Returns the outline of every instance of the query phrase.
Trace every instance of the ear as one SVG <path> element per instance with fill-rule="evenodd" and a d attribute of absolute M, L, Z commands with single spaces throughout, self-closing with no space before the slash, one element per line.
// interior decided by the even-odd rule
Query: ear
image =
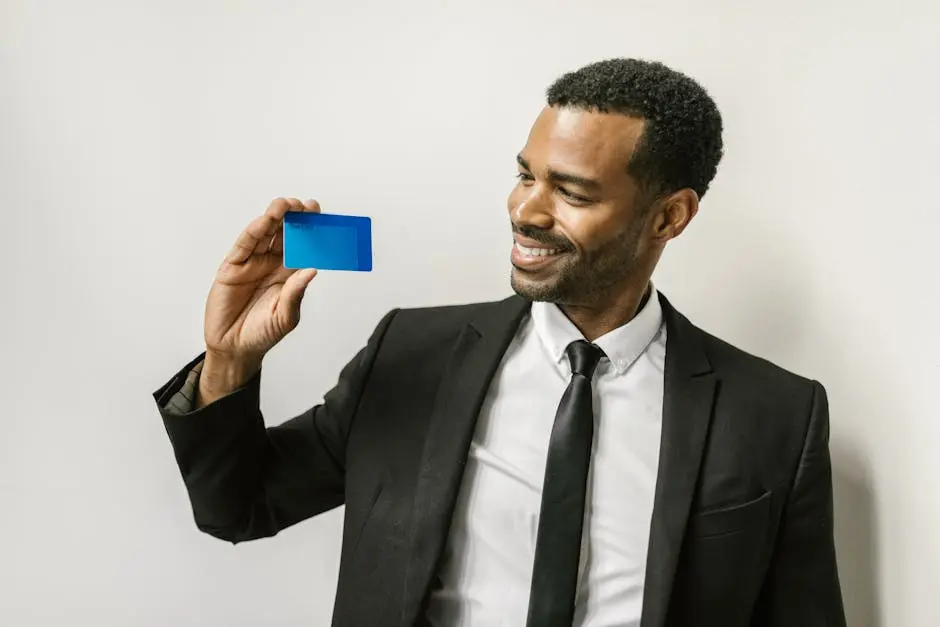
<path fill-rule="evenodd" d="M 699 198 L 696 192 L 689 188 L 677 191 L 657 202 L 659 206 L 655 211 L 653 230 L 653 236 L 663 244 L 681 234 L 698 212 Z"/>

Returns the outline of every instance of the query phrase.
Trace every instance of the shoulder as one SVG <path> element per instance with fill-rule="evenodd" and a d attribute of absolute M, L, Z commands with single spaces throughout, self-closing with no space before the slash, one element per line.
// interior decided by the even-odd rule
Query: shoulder
<path fill-rule="evenodd" d="M 747 351 L 702 329 L 698 329 L 706 351 L 717 372 L 745 378 L 752 381 L 761 383 L 781 392 L 791 389 L 809 389 L 815 382 L 807 376 L 786 368 L 768 359 Z"/>
<path fill-rule="evenodd" d="M 752 413 L 766 417 L 773 416 L 784 418 L 786 422 L 802 431 L 804 421 L 809 419 L 813 407 L 827 396 L 822 383 L 781 366 L 767 359 L 745 351 L 705 331 L 701 331 L 708 354 L 721 381 L 726 398 L 739 407 L 747 409 Z"/>
<path fill-rule="evenodd" d="M 735 345 L 692 323 L 681 314 L 667 305 L 673 322 L 671 326 L 676 329 L 683 342 L 693 342 L 699 346 L 720 383 L 720 395 L 738 407 L 752 409 L 763 415 L 784 413 L 791 416 L 798 414 L 807 415 L 818 394 L 825 395 L 825 390 L 821 383 L 809 377 Z M 667 356 L 669 351 L 669 340 L 673 339 L 671 335 L 667 339 Z"/>
<path fill-rule="evenodd" d="M 736 459 L 759 476 L 761 485 L 776 485 L 785 492 L 789 487 L 809 442 L 825 443 L 829 428 L 829 412 L 826 390 L 819 382 L 739 347 L 686 321 L 674 325 L 681 342 L 673 346 L 681 356 L 692 344 L 702 357 L 694 371 L 713 377 L 715 385 L 711 411 L 710 448 L 717 460 Z M 666 361 L 668 374 L 671 346 L 674 336 L 667 333 Z M 680 386 L 674 390 L 681 394 L 682 378 L 676 378 Z"/>

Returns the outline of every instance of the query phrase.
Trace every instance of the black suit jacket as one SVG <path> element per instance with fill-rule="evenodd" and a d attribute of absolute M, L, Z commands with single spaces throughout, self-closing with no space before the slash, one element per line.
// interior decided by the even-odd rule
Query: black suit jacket
<path fill-rule="evenodd" d="M 333 625 L 347 627 L 420 625 L 445 542 L 478 412 L 494 372 L 528 308 L 528 302 L 514 296 L 501 302 L 439 308 L 392 311 L 384 317 L 365 347 L 347 365 L 323 403 L 281 425 L 266 429 L 259 408 L 260 375 L 239 391 L 197 411 L 179 416 L 164 408 L 167 401 L 181 386 L 194 361 L 155 393 L 190 499 L 196 523 L 202 531 L 234 543 L 269 536 L 291 525 L 344 503 L 346 507 Z M 642 627 L 839 627 L 845 625 L 834 551 L 827 398 L 823 387 L 739 350 L 697 328 L 661 297 L 667 330 L 662 441 L 646 573 Z"/>

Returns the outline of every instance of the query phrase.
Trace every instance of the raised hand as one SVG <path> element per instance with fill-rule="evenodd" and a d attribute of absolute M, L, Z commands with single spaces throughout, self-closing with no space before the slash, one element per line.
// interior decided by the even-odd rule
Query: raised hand
<path fill-rule="evenodd" d="M 201 376 L 197 405 L 204 405 L 238 388 L 256 373 L 265 354 L 299 324 L 302 298 L 308 285 L 316 274 L 315 270 L 296 270 L 284 268 L 282 261 L 283 247 L 283 217 L 289 211 L 319 212 L 318 202 L 279 198 L 274 200 L 263 214 L 252 221 L 239 236 L 219 268 L 206 302 L 204 324 L 206 359 Z"/>

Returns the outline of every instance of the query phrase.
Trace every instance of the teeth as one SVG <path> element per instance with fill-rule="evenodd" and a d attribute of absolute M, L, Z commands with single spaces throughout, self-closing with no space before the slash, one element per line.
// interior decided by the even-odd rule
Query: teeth
<path fill-rule="evenodd" d="M 523 255 L 532 257 L 549 256 L 557 253 L 559 249 L 533 248 L 528 248 L 516 242 L 515 245 L 517 248 Z"/>

